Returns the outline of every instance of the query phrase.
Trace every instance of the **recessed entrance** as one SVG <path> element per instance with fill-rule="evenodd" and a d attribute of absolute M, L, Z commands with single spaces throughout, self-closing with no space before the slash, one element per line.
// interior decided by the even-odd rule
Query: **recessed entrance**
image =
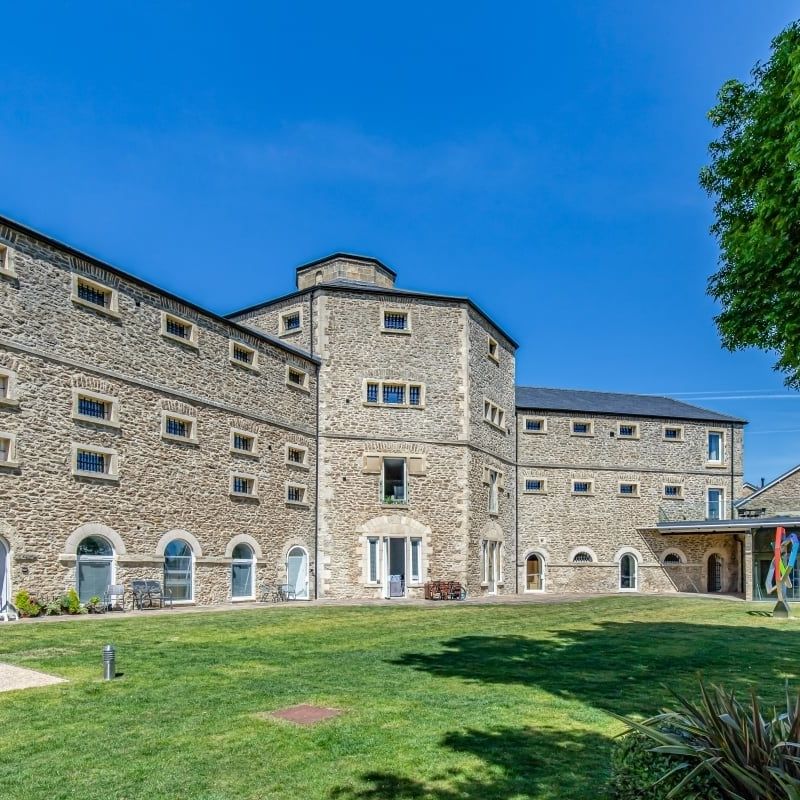
<path fill-rule="evenodd" d="M 406 539 L 392 537 L 387 539 L 386 545 L 388 552 L 387 562 L 388 566 L 387 585 L 387 596 L 391 598 L 405 596 L 406 571 Z"/>
<path fill-rule="evenodd" d="M 526 560 L 525 587 L 525 591 L 543 591 L 543 563 L 541 558 L 536 554 L 530 554 Z"/>
<path fill-rule="evenodd" d="M 722 557 L 715 553 L 711 553 L 708 558 L 707 585 L 707 592 L 712 593 L 722 592 Z"/>
<path fill-rule="evenodd" d="M 98 536 L 91 536 L 83 539 L 77 549 L 77 591 L 81 602 L 86 603 L 94 597 L 103 597 L 109 585 L 113 584 L 113 550 L 110 544 L 105 538 Z"/>
<path fill-rule="evenodd" d="M 289 552 L 287 556 L 287 582 L 290 588 L 294 593 L 295 599 L 301 600 L 305 600 L 309 598 L 308 561 L 308 556 L 306 550 L 301 547 L 294 547 Z"/>

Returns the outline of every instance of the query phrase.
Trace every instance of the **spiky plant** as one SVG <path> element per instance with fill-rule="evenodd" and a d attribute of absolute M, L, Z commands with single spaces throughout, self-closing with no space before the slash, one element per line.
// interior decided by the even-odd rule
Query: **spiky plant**
<path fill-rule="evenodd" d="M 681 780 L 667 796 L 671 798 L 683 798 L 682 792 L 691 779 L 705 769 L 713 778 L 723 796 L 732 800 L 800 800 L 800 691 L 793 701 L 786 686 L 785 710 L 774 707 L 767 718 L 762 704 L 753 689 L 749 703 L 741 703 L 733 692 L 717 686 L 708 687 L 700 683 L 700 702 L 695 703 L 672 691 L 679 707 L 641 722 L 619 717 L 632 729 L 638 731 L 656 743 L 652 750 L 675 757 L 679 762 L 667 775 L 685 772 Z"/>

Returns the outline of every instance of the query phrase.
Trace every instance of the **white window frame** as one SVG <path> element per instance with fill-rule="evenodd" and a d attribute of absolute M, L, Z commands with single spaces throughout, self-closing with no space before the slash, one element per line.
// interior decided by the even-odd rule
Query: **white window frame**
<path fill-rule="evenodd" d="M 278 326 L 279 331 L 278 334 L 281 337 L 293 336 L 302 332 L 304 328 L 304 311 L 303 306 L 296 306 L 280 312 Z M 286 329 L 285 322 L 287 318 L 295 315 L 299 313 L 299 323 L 298 327 L 288 330 Z"/>
<path fill-rule="evenodd" d="M 409 564 L 408 570 L 409 578 L 407 585 L 418 586 L 423 583 L 423 541 L 421 537 L 409 537 L 409 555 L 408 553 Z M 417 550 L 417 570 L 415 574 L 414 570 L 414 551 Z"/>
<path fill-rule="evenodd" d="M 258 478 L 256 474 L 235 471 L 230 474 L 229 481 L 229 496 L 235 498 L 249 498 L 258 499 Z M 246 492 L 236 491 L 234 487 L 236 479 L 249 481 L 251 486 L 251 492 Z"/>
<path fill-rule="evenodd" d="M 308 447 L 303 445 L 287 442 L 284 447 L 284 461 L 285 465 L 296 469 L 309 470 L 310 466 L 308 460 Z M 289 457 L 290 450 L 295 450 L 300 451 L 302 455 L 302 459 L 300 462 L 292 461 Z"/>
<path fill-rule="evenodd" d="M 640 439 L 640 423 L 619 421 L 617 424 L 617 430 L 616 432 L 617 438 L 627 440 L 636 440 Z M 622 433 L 622 427 L 631 427 L 634 429 L 634 433 L 629 435 Z"/>
<path fill-rule="evenodd" d="M 527 415 L 523 417 L 522 433 L 533 435 L 543 435 L 547 433 L 547 417 Z M 537 430 L 531 430 L 526 427 L 529 420 L 535 422 L 539 422 L 541 425 L 541 429 Z"/>
<path fill-rule="evenodd" d="M 569 424 L 569 430 L 571 436 L 587 438 L 595 436 L 595 431 L 594 420 L 581 418 L 571 418 Z M 587 425 L 589 429 L 585 432 L 575 432 L 575 425 Z"/>
<path fill-rule="evenodd" d="M 230 453 L 253 458 L 259 458 L 258 447 L 258 435 L 251 431 L 236 428 L 232 428 L 230 432 Z M 235 447 L 235 436 L 247 437 L 252 440 L 252 450 L 246 450 Z"/>
<path fill-rule="evenodd" d="M 259 353 L 257 349 L 239 340 L 231 339 L 229 342 L 229 362 L 234 366 L 249 370 L 253 372 L 259 372 L 259 368 L 258 361 Z M 240 349 L 248 353 L 251 359 L 249 362 L 242 361 L 235 357 L 234 353 L 236 349 Z"/>
<path fill-rule="evenodd" d="M 507 435 L 506 420 L 506 410 L 488 398 L 484 397 L 483 404 L 483 421 L 492 427 Z M 493 412 L 497 420 L 492 420 Z"/>
<path fill-rule="evenodd" d="M 116 450 L 109 448 L 104 448 L 82 443 L 71 442 L 71 474 L 75 477 L 82 477 L 113 482 L 119 482 L 118 458 L 118 454 Z M 78 461 L 78 455 L 80 451 L 106 456 L 108 466 L 106 472 L 100 473 L 89 471 L 79 470 L 77 465 Z"/>
<path fill-rule="evenodd" d="M 619 554 L 618 563 L 618 592 L 638 592 L 640 579 L 639 570 L 639 558 L 636 553 L 626 550 Z M 622 562 L 625 557 L 629 557 L 633 559 L 634 566 L 633 577 L 633 587 L 622 588 Z"/>
<path fill-rule="evenodd" d="M 71 300 L 74 305 L 89 309 L 116 319 L 120 318 L 118 302 L 119 295 L 117 289 L 78 273 L 72 273 L 72 281 Z M 78 293 L 80 283 L 90 288 L 108 295 L 108 305 L 101 306 L 81 298 Z"/>
<path fill-rule="evenodd" d="M 725 497 L 725 488 L 721 486 L 707 486 L 705 494 L 706 516 L 706 520 L 723 520 L 728 518 L 727 513 Z M 710 492 L 717 491 L 720 493 L 719 508 L 719 517 L 710 517 L 710 509 L 711 505 L 710 498 Z"/>
<path fill-rule="evenodd" d="M 382 585 L 380 563 L 380 538 L 375 536 L 369 536 L 366 541 L 366 584 L 372 586 L 378 586 Z M 372 577 L 373 571 L 374 566 L 374 578 Z"/>
<path fill-rule="evenodd" d="M 308 495 L 308 486 L 305 484 L 288 481 L 285 484 L 284 496 L 286 505 L 304 508 L 309 508 Z M 289 489 L 291 488 L 300 489 L 302 493 L 301 496 L 302 500 L 289 500 Z"/>
<path fill-rule="evenodd" d="M 0 376 L 6 378 L 6 391 L 5 395 L 0 395 L 0 406 L 4 406 L 15 407 L 19 406 L 18 391 L 18 381 L 16 372 L 12 370 L 4 368 L 0 368 Z"/>
<path fill-rule="evenodd" d="M 409 496 L 410 492 L 409 483 L 409 460 L 407 456 L 400 455 L 385 454 L 381 456 L 379 479 L 379 504 L 385 507 L 398 507 L 403 508 L 409 506 Z M 403 476 L 404 500 L 396 502 L 386 502 L 385 485 L 385 463 L 389 459 L 403 461 Z"/>
<path fill-rule="evenodd" d="M 666 424 L 662 426 L 662 440 L 669 442 L 684 442 L 685 427 L 681 425 L 676 425 Z M 678 436 L 674 438 L 668 438 L 666 435 L 667 430 L 678 430 Z"/>
<path fill-rule="evenodd" d="M 17 277 L 15 266 L 15 252 L 9 245 L 4 242 L 0 242 L 0 276 L 14 279 Z"/>
<path fill-rule="evenodd" d="M 725 431 L 721 429 L 708 429 L 706 439 L 706 465 L 712 467 L 725 467 Z M 709 457 L 710 453 L 710 442 L 712 434 L 719 436 L 719 459 L 712 459 Z"/>
<path fill-rule="evenodd" d="M 490 335 L 487 335 L 487 357 L 496 364 L 500 364 L 500 353 L 498 341 Z"/>
<path fill-rule="evenodd" d="M 367 407 L 394 408 L 399 408 L 416 410 L 425 408 L 426 402 L 426 385 L 417 381 L 370 379 L 365 379 L 362 383 L 362 404 Z M 401 403 L 387 403 L 383 401 L 384 386 L 399 386 L 404 388 L 404 395 L 405 401 Z M 368 402 L 368 387 L 371 383 L 378 386 L 378 398 L 376 402 Z M 420 403 L 416 404 L 410 404 L 410 394 L 411 388 L 418 388 Z"/>
<path fill-rule="evenodd" d="M 72 388 L 72 419 L 76 421 L 90 423 L 96 425 L 117 429 L 120 427 L 119 418 L 119 402 L 117 397 L 110 395 L 81 388 Z M 104 403 L 110 405 L 110 418 L 108 419 L 95 417 L 81 414 L 79 410 L 81 398 L 93 401 Z"/>
<path fill-rule="evenodd" d="M 570 492 L 572 496 L 593 496 L 595 493 L 595 483 L 594 479 L 580 478 L 573 478 L 570 482 Z M 589 485 L 588 491 L 584 492 L 575 491 L 575 483 L 585 483 Z"/>
<path fill-rule="evenodd" d="M 488 496 L 487 511 L 490 516 L 498 516 L 500 507 L 501 475 L 503 474 L 498 470 L 490 467 L 487 468 L 488 488 Z"/>
<path fill-rule="evenodd" d="M 194 444 L 198 444 L 197 421 L 196 417 L 162 409 L 161 416 L 161 436 L 162 440 Z M 167 421 L 169 418 L 188 423 L 190 435 L 186 437 L 168 433 L 167 430 Z"/>
<path fill-rule="evenodd" d="M 623 498 L 632 498 L 636 499 L 640 498 L 640 483 L 637 481 L 619 481 L 617 488 L 617 496 Z M 622 485 L 629 485 L 634 487 L 633 493 L 622 493 Z"/>
<path fill-rule="evenodd" d="M 285 381 L 286 385 L 293 389 L 307 393 L 310 393 L 309 378 L 309 373 L 302 368 L 293 364 L 287 364 L 286 366 Z M 297 383 L 290 380 L 290 372 L 298 372 L 302 377 L 302 383 Z"/>
<path fill-rule="evenodd" d="M 547 479 L 542 477 L 523 477 L 523 488 L 522 493 L 527 494 L 542 495 L 547 494 Z M 530 489 L 526 486 L 528 481 L 538 481 L 542 484 L 540 489 Z"/>
<path fill-rule="evenodd" d="M 382 305 L 380 309 L 380 329 L 382 333 L 402 335 L 410 335 L 412 331 L 411 328 L 411 316 L 410 309 L 391 306 L 386 306 Z M 386 327 L 385 321 L 388 314 L 404 315 L 406 322 L 405 328 L 399 329 Z"/>
<path fill-rule="evenodd" d="M 681 483 L 664 483 L 662 486 L 662 498 L 668 500 L 685 500 L 685 486 Z M 678 487 L 680 492 L 676 495 L 669 495 L 666 491 L 667 487 Z"/>
<path fill-rule="evenodd" d="M 0 431 L 0 440 L 4 440 L 8 442 L 8 458 L 4 461 L 0 461 L 0 468 L 4 468 L 11 469 L 19 467 L 19 463 L 17 451 L 17 433 L 6 431 Z"/>
<path fill-rule="evenodd" d="M 162 337 L 170 341 L 176 342 L 195 349 L 199 349 L 199 337 L 198 326 L 194 323 L 171 312 L 161 311 L 161 322 L 160 333 Z M 188 327 L 190 334 L 188 338 L 181 337 L 168 331 L 167 326 L 168 322 Z"/>
<path fill-rule="evenodd" d="M 231 555 L 230 566 L 231 592 L 231 601 L 235 602 L 252 601 L 256 599 L 257 567 L 258 563 L 254 547 L 248 542 L 240 542 L 249 548 L 251 555 L 250 559 L 235 558 Z M 251 594 L 235 596 L 233 593 L 233 565 L 249 564 L 251 571 Z"/>

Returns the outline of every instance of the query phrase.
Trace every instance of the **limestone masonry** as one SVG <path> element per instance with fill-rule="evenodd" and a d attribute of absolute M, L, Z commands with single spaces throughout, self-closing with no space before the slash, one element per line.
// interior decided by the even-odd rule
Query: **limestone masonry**
<path fill-rule="evenodd" d="M 262 598 L 279 588 L 296 599 L 422 597 L 430 581 L 458 581 L 471 596 L 533 592 L 708 591 L 752 594 L 747 529 L 732 527 L 743 486 L 743 421 L 665 398 L 515 386 L 515 342 L 470 300 L 396 289 L 394 271 L 372 258 L 339 253 L 297 269 L 296 292 L 222 318 L 8 219 L 0 218 L 0 289 L 6 310 L 0 322 L 0 608 L 22 588 L 46 599 L 74 586 L 83 600 L 103 595 L 108 585 L 147 579 L 162 581 L 177 602 L 205 604 Z M 798 494 L 794 483 L 747 500 L 751 507 L 769 499 L 786 511 L 780 491 Z"/>

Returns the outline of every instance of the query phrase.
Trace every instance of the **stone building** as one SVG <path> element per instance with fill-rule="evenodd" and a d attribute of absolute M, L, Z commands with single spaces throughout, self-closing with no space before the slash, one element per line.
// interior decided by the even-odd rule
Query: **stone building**
<path fill-rule="evenodd" d="M 163 580 L 181 602 L 209 603 L 257 597 L 260 584 L 290 584 L 299 597 L 420 598 L 428 580 L 458 580 L 471 595 L 587 591 L 743 591 L 743 538 L 713 530 L 675 532 L 664 525 L 729 518 L 742 490 L 742 421 L 666 398 L 516 387 L 516 342 L 469 299 L 400 289 L 394 271 L 376 259 L 339 253 L 297 268 L 295 292 L 221 317 L 8 219 L 0 218 L 0 287 L 7 311 L 0 324 L 0 603 L 22 587 L 47 596 L 76 585 L 83 598 L 106 584 L 146 577 Z"/>

